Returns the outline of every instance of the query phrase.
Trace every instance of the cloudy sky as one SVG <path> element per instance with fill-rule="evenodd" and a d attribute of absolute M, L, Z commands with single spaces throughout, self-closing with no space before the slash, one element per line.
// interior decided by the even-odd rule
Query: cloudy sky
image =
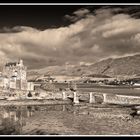
<path fill-rule="evenodd" d="M 30 69 L 42 68 L 48 66 L 68 64 L 76 64 L 80 62 L 93 63 L 102 59 L 110 57 L 118 57 L 140 53 L 140 6 L 84 6 L 69 5 L 59 6 L 28 6 L 18 6 L 4 6 L 0 5 L 0 49 L 1 63 L 5 61 L 14 61 L 19 59 L 23 59 L 25 63 L 28 67 Z"/>

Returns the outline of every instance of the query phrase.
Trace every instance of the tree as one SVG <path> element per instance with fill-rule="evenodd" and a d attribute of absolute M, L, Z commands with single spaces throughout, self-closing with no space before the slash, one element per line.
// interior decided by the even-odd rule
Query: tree
<path fill-rule="evenodd" d="M 28 97 L 32 97 L 32 95 L 30 91 L 28 94 Z"/>

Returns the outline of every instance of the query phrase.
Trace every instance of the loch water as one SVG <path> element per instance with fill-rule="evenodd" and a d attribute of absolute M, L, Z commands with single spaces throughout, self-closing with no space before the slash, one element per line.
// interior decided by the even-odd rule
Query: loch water
<path fill-rule="evenodd" d="M 135 135 L 140 134 L 140 121 L 139 117 L 135 118 L 132 118 L 129 114 L 130 108 L 123 107 L 117 106 L 107 107 L 101 106 L 103 107 L 93 106 L 89 104 L 84 104 L 82 105 L 56 105 L 34 106 L 6 106 L 0 107 L 0 135 L 124 135 Z"/>

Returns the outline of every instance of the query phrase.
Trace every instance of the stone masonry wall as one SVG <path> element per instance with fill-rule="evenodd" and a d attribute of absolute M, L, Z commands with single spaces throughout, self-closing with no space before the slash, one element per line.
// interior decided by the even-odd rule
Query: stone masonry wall
<path fill-rule="evenodd" d="M 140 97 L 138 96 L 132 96 L 118 95 L 104 94 L 104 103 L 115 104 L 128 104 L 129 105 L 140 104 Z"/>

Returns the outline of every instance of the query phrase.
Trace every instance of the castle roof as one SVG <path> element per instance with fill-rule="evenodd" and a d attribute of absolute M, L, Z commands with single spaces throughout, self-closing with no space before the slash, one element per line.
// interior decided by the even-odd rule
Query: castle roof
<path fill-rule="evenodd" d="M 8 64 L 7 62 L 5 66 L 16 66 L 17 63 L 15 62 L 9 62 Z"/>

